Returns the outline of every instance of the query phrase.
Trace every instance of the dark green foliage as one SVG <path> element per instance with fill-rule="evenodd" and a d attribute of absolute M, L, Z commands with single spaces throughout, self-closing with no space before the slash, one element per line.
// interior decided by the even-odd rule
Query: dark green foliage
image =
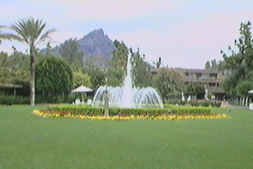
<path fill-rule="evenodd" d="M 9 68 L 9 63 L 10 65 L 8 54 L 3 52 L 1 52 L 0 55 L 0 83 L 12 83 L 13 78 L 15 77 L 15 73 Z"/>
<path fill-rule="evenodd" d="M 87 69 L 86 71 L 87 73 L 90 77 L 90 81 L 93 89 L 97 89 L 100 86 L 105 84 L 105 72 L 98 68 L 93 68 L 95 69 Z"/>
<path fill-rule="evenodd" d="M 211 68 L 210 62 L 208 60 L 205 65 L 205 69 L 207 70 Z"/>
<path fill-rule="evenodd" d="M 145 61 L 145 55 L 141 56 L 138 49 L 137 53 L 131 52 L 132 57 L 131 55 L 132 72 L 133 82 L 135 87 L 145 87 L 150 86 L 152 85 L 151 81 L 152 77 L 151 72 L 150 74 L 151 65 Z"/>
<path fill-rule="evenodd" d="M 248 92 L 253 89 L 253 81 L 244 81 L 240 83 L 236 86 L 235 90 L 236 92 L 236 94 L 237 96 L 244 97 L 248 96 Z"/>
<path fill-rule="evenodd" d="M 203 84 L 199 83 L 195 83 L 197 82 L 193 83 L 186 84 L 186 88 L 184 92 L 186 95 L 196 95 L 200 93 L 204 93 L 204 91 L 205 89 Z"/>
<path fill-rule="evenodd" d="M 246 23 L 242 23 L 240 27 L 240 36 L 238 40 L 235 40 L 235 45 L 238 49 L 238 52 L 236 52 L 229 47 L 230 52 L 231 50 L 231 54 L 232 55 L 228 56 L 222 51 L 225 62 L 225 65 L 227 69 L 228 69 L 230 73 L 228 77 L 223 81 L 223 87 L 224 89 L 227 93 L 228 94 L 232 96 L 247 97 L 248 95 L 246 91 L 252 89 L 253 77 L 252 79 L 253 71 L 253 42 L 251 32 L 251 24 L 252 23 L 248 22 Z"/>
<path fill-rule="evenodd" d="M 109 108 L 109 115 L 152 115 L 171 114 L 194 114 L 198 113 L 202 114 L 211 113 L 211 109 L 210 108 L 196 107 L 167 107 L 169 108 L 161 109 L 135 109 L 113 108 Z M 104 115 L 104 111 L 103 108 L 94 108 L 87 105 L 58 105 L 56 106 L 51 106 L 49 109 L 57 111 L 69 111 L 74 113 L 72 114 L 92 115 Z"/>
<path fill-rule="evenodd" d="M 126 69 L 128 54 L 128 49 L 124 42 L 120 42 L 116 40 L 115 39 L 114 44 L 116 48 L 117 49 L 113 51 L 113 56 L 106 74 L 107 78 L 107 85 L 114 86 L 118 86 L 123 84 L 123 81 L 126 74 Z"/>
<path fill-rule="evenodd" d="M 4 96 L 0 96 L 0 105 L 9 105 L 24 104 L 29 104 L 29 97 L 25 97 L 13 96 L 8 96 L 2 95 Z"/>
<path fill-rule="evenodd" d="M 205 67 L 206 70 L 215 70 L 225 72 L 225 62 L 223 61 L 216 61 L 215 59 L 213 60 L 209 61 L 211 62 L 208 61 L 206 62 Z"/>
<path fill-rule="evenodd" d="M 174 69 L 163 68 L 159 69 L 153 80 L 153 86 L 159 90 L 161 94 L 163 99 L 174 98 L 176 98 L 180 96 L 181 92 L 185 91 L 184 90 L 184 80 L 182 74 L 181 74 L 176 70 Z"/>
<path fill-rule="evenodd" d="M 2 52 L 0 52 L 0 68 L 7 67 L 8 65 L 8 53 Z"/>
<path fill-rule="evenodd" d="M 17 51 L 13 53 L 8 57 L 8 68 L 9 66 L 10 70 L 15 71 L 20 70 L 24 70 L 28 71 L 29 69 L 29 56 L 21 52 L 17 52 Z"/>
<path fill-rule="evenodd" d="M 68 95 L 71 91 L 73 87 L 73 74 L 71 69 L 68 63 L 66 63 L 63 59 L 54 57 L 46 57 L 39 60 L 39 61 L 36 66 L 36 90 L 37 94 L 42 95 L 49 96 L 47 97 L 54 96 L 61 96 Z"/>
<path fill-rule="evenodd" d="M 58 111 L 63 111 L 61 112 L 67 111 L 71 112 L 76 115 L 78 114 L 87 115 L 103 115 L 104 113 L 103 109 L 101 108 L 94 108 L 89 105 L 57 105 L 55 106 L 51 106 L 47 109 Z"/>
<path fill-rule="evenodd" d="M 75 99 L 72 98 L 75 96 L 65 95 L 48 95 L 50 96 L 46 95 L 36 95 L 36 103 L 60 103 L 58 104 L 63 103 L 72 103 Z"/>
<path fill-rule="evenodd" d="M 77 40 L 78 39 L 68 39 L 70 40 L 66 40 L 60 47 L 60 53 L 63 59 L 64 59 L 71 65 L 72 69 L 76 71 L 80 69 L 83 65 L 83 58 L 84 54 L 83 53 L 80 49 L 80 46 Z"/>
<path fill-rule="evenodd" d="M 29 71 L 29 66 L 27 66 L 29 62 L 29 57 L 26 55 L 20 52 L 15 52 L 9 56 L 8 55 L 7 53 L 1 52 L 0 55 L 0 83 L 7 84 L 17 84 L 22 85 L 22 88 L 20 93 L 18 94 L 24 96 L 28 96 L 30 91 L 29 86 L 30 75 L 28 69 Z"/>
<path fill-rule="evenodd" d="M 119 78 L 115 77 L 111 77 L 107 79 L 106 85 L 116 87 L 117 86 L 121 86 L 122 84 L 122 82 Z"/>
<path fill-rule="evenodd" d="M 159 56 L 158 61 L 154 61 L 153 64 L 156 68 L 160 68 L 162 64 L 161 56 L 160 58 Z"/>
<path fill-rule="evenodd" d="M 221 103 L 220 102 L 208 101 L 192 101 L 192 100 L 188 102 L 189 101 L 173 100 L 166 100 L 164 106 L 167 107 L 171 107 L 171 105 L 189 105 L 195 107 L 220 107 Z"/>
<path fill-rule="evenodd" d="M 74 82 L 74 87 L 76 88 L 82 85 L 83 85 L 90 88 L 91 86 L 90 76 L 81 72 L 73 72 Z"/>

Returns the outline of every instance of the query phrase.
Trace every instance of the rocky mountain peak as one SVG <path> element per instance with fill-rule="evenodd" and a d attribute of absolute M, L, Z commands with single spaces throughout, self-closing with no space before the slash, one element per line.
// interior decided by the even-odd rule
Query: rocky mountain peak
<path fill-rule="evenodd" d="M 112 51 L 116 49 L 112 40 L 104 33 L 103 29 L 99 28 L 101 29 L 97 29 L 89 33 L 82 38 L 77 40 L 79 44 L 79 50 L 83 52 L 84 54 L 84 60 L 88 58 L 94 58 L 96 61 L 97 59 L 102 60 L 100 59 L 107 61 L 105 62 L 109 62 L 111 60 L 112 56 Z M 59 51 L 61 47 L 64 44 L 59 44 L 61 45 L 57 46 L 53 49 L 53 53 L 58 56 L 60 56 L 60 52 Z"/>

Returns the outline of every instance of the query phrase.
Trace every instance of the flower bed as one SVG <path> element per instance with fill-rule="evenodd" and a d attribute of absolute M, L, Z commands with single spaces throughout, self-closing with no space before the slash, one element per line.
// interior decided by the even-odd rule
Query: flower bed
<path fill-rule="evenodd" d="M 180 120 L 199 119 L 213 119 L 224 118 L 228 118 L 229 116 L 225 114 L 210 114 L 212 113 L 206 114 L 170 114 L 150 115 L 120 115 L 110 116 L 94 115 L 90 115 L 74 114 L 73 112 L 65 111 L 44 110 L 34 110 L 33 113 L 40 116 L 45 117 L 49 117 L 53 118 L 57 117 L 72 118 L 77 118 L 89 120 Z"/>

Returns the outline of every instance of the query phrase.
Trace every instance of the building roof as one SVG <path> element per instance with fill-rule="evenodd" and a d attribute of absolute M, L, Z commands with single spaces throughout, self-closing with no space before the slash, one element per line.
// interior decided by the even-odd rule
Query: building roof
<path fill-rule="evenodd" d="M 23 86 L 22 85 L 12 84 L 4 84 L 0 83 L 0 88 L 22 88 Z"/>
<path fill-rule="evenodd" d="M 203 69 L 194 69 L 180 68 L 167 68 L 170 69 L 175 69 L 183 72 L 192 73 L 216 73 L 221 72 L 219 70 L 207 69 L 209 70 Z M 162 68 L 154 68 L 150 70 L 152 71 L 150 72 L 156 72 L 160 69 Z"/>

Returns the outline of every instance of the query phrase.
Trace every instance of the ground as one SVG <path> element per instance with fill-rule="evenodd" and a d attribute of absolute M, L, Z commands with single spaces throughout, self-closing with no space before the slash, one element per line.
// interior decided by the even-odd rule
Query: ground
<path fill-rule="evenodd" d="M 29 106 L 4 106 L 0 108 L 0 168 L 109 168 L 188 168 L 236 168 L 252 168 L 253 164 L 253 111 L 246 110 L 242 109 L 238 110 L 232 109 L 213 109 L 212 111 L 218 113 L 228 113 L 232 117 L 225 119 L 193 120 L 163 121 L 145 120 L 121 121 L 95 121 L 66 118 L 45 118 L 37 116 L 31 113 L 33 108 Z"/>

